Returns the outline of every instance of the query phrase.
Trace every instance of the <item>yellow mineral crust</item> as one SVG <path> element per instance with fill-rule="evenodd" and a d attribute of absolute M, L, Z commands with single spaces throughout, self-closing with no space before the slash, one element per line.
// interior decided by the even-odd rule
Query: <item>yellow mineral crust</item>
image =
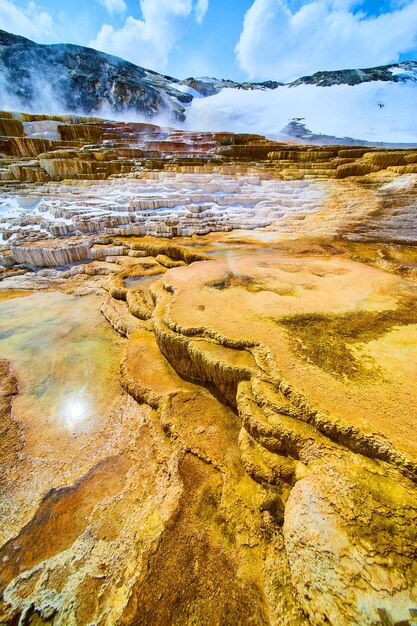
<path fill-rule="evenodd" d="M 149 125 L 80 118 L 0 113 L 0 183 L 3 205 L 0 228 L 0 622 L 8 625 L 99 626 L 232 626 L 370 626 L 412 623 L 417 607 L 417 445 L 416 441 L 417 351 L 416 151 L 344 146 L 304 146 L 271 142 L 260 136 L 225 133 L 188 133 Z"/>
<path fill-rule="evenodd" d="M 417 458 L 417 450 L 413 435 L 414 400 L 416 396 L 415 360 L 410 358 L 417 325 L 416 303 L 417 287 L 414 283 L 365 265 L 338 258 L 289 258 L 270 254 L 257 257 L 240 257 L 232 260 L 193 264 L 192 269 L 168 271 L 162 282 L 165 289 L 173 293 L 161 314 L 161 322 L 177 333 L 189 337 L 191 344 L 195 336 L 253 354 L 260 368 L 278 377 L 290 378 L 297 391 L 304 395 L 312 405 L 337 422 L 357 427 L 386 438 Z M 371 358 L 381 343 L 384 351 L 384 359 Z M 403 342 L 398 341 L 399 326 L 402 333 Z M 390 363 L 390 350 L 396 366 Z"/>
<path fill-rule="evenodd" d="M 215 388 L 225 402 L 235 407 L 242 424 L 238 441 L 243 466 L 254 481 L 276 487 L 284 505 L 284 540 L 294 582 L 311 623 L 375 623 L 372 617 L 380 607 L 405 613 L 416 599 L 414 567 L 415 526 L 408 524 L 416 513 L 417 450 L 413 437 L 415 425 L 416 370 L 412 344 L 417 328 L 415 283 L 350 260 L 314 257 L 292 258 L 271 254 L 214 262 L 195 263 L 191 267 L 171 270 L 151 288 L 156 304 L 152 319 L 158 345 L 172 366 L 181 376 Z M 361 575 L 364 588 L 350 588 L 350 581 Z M 345 597 L 335 590 L 346 588 Z M 390 542 L 394 532 L 396 547 Z"/>
<path fill-rule="evenodd" d="M 415 605 L 415 517 L 417 513 L 417 455 L 413 438 L 415 385 L 416 283 L 393 268 L 388 272 L 373 266 L 380 257 L 373 246 L 338 244 L 287 242 L 279 254 L 263 245 L 225 238 L 219 248 L 213 236 L 171 241 L 138 238 L 111 239 L 94 244 L 94 261 L 65 269 L 21 276 L 15 298 L 5 289 L 0 306 L 3 351 L 1 409 L 7 435 L 2 439 L 5 526 L 0 555 L 1 614 L 4 621 L 26 618 L 39 623 L 102 625 L 228 623 L 261 624 L 377 624 L 381 610 L 399 621 Z M 36 370 L 31 369 L 31 345 L 39 345 L 42 358 Z M 393 250 L 390 257 L 401 263 L 411 258 L 411 250 Z M 224 245 L 227 259 L 210 260 L 209 252 L 221 251 Z M 348 259 L 347 255 L 363 258 L 364 263 Z"/>

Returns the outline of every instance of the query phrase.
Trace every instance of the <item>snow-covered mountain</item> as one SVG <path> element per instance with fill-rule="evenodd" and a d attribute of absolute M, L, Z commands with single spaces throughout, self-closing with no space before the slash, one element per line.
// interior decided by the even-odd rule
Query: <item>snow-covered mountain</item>
<path fill-rule="evenodd" d="M 405 62 L 375 68 L 321 72 L 300 78 L 285 85 L 279 85 L 275 89 L 255 92 L 223 89 L 216 95 L 202 99 L 194 99 L 187 114 L 187 127 L 196 130 L 230 130 L 236 132 L 252 131 L 273 138 L 303 141 L 310 143 L 388 143 L 397 145 L 417 143 L 417 62 Z"/>
<path fill-rule="evenodd" d="M 345 83 L 337 83 L 327 87 L 318 86 L 314 83 L 299 82 L 279 87 L 273 91 L 247 92 L 225 89 L 218 94 L 204 99 L 194 99 L 188 112 L 186 123 L 188 128 L 196 130 L 229 130 L 235 132 L 251 131 L 274 138 L 304 141 L 310 143 L 353 143 L 358 142 L 402 144 L 417 144 L 417 84 L 416 77 L 417 63 L 410 71 L 402 65 L 393 67 L 393 80 L 368 80 L 352 86 Z"/>
<path fill-rule="evenodd" d="M 89 48 L 68 44 L 42 45 L 0 30 L 0 109 L 24 110 L 39 113 L 75 113 L 127 119 L 153 118 L 156 123 L 183 124 L 190 130 L 223 130 L 260 133 L 269 136 L 319 143 L 357 140 L 361 142 L 417 143 L 417 62 L 408 62 L 366 69 L 319 72 L 285 84 L 273 80 L 261 83 L 241 83 L 217 78 L 189 78 L 182 80 L 156 73 L 113 56 Z"/>

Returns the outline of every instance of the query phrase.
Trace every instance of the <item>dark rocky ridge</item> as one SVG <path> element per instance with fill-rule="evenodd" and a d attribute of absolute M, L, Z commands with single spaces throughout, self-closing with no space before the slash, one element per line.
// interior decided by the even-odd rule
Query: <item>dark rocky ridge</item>
<path fill-rule="evenodd" d="M 81 111 L 92 114 L 105 108 L 118 113 L 130 110 L 149 116 L 168 110 L 174 118 L 182 119 L 184 110 L 182 103 L 191 101 L 192 97 L 174 88 L 175 80 L 144 69 L 122 59 L 85 47 L 69 44 L 41 45 L 24 38 L 0 31 L 0 64 L 3 81 L 2 87 L 6 94 L 24 106 L 32 108 L 37 106 L 42 97 L 38 92 L 45 88 L 55 96 L 51 106 L 67 111 Z"/>
<path fill-rule="evenodd" d="M 198 92 L 201 96 L 206 97 L 219 93 L 221 89 L 228 88 L 233 88 L 249 90 L 258 89 L 264 90 L 269 89 L 275 89 L 285 84 L 275 81 L 268 81 L 256 83 L 250 82 L 238 83 L 232 80 L 228 79 L 204 78 L 196 78 L 190 77 L 180 82 L 187 85 Z"/>
<path fill-rule="evenodd" d="M 322 71 L 314 73 L 313 75 L 301 77 L 290 83 L 289 86 L 294 87 L 301 85 L 314 85 L 322 87 L 327 87 L 344 84 L 351 86 L 373 81 L 396 82 L 401 82 L 412 81 L 417 83 L 417 62 L 410 61 L 371 68 L 359 69 L 351 69 L 331 71 Z M 395 73 L 398 69 L 399 73 Z"/>

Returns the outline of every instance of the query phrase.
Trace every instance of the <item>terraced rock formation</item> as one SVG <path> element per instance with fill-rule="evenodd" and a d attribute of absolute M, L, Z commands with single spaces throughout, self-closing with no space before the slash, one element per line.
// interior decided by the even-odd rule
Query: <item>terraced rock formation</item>
<path fill-rule="evenodd" d="M 87 120 L 37 119 L 4 115 L 0 295 L 0 377 L 1 455 L 0 620 L 7 624 L 102 625 L 165 624 L 342 625 L 412 624 L 417 606 L 416 567 L 417 465 L 416 428 L 417 263 L 416 232 L 417 180 L 412 151 L 352 150 L 277 144 L 256 136 L 190 134 L 148 126 Z M 26 179 L 17 163 L 40 174 Z"/>
<path fill-rule="evenodd" d="M 265 228 L 299 234 L 301 219 L 316 231 L 324 210 L 331 202 L 332 221 L 337 220 L 334 235 L 341 236 L 344 228 L 348 237 L 374 237 L 375 228 L 383 231 L 376 239 L 410 241 L 415 239 L 413 208 L 417 162 L 417 152 L 329 146 L 322 148 L 274 143 L 255 135 L 234 135 L 230 133 L 186 133 L 144 124 L 125 124 L 93 120 L 89 118 L 52 118 L 4 113 L 0 119 L 3 129 L 0 183 L 3 190 L 3 210 L 0 216 L 2 240 L 13 253 L 6 261 L 7 268 L 13 259 L 35 265 L 63 264 L 88 258 L 88 244 L 70 245 L 61 259 L 59 255 L 47 261 L 55 244 L 48 244 L 44 260 L 30 258 L 30 253 L 20 245 L 45 238 L 93 235 L 154 235 L 170 237 L 240 229 Z M 332 226 L 325 220 L 324 233 Z M 366 235 L 367 223 L 372 224 Z"/>

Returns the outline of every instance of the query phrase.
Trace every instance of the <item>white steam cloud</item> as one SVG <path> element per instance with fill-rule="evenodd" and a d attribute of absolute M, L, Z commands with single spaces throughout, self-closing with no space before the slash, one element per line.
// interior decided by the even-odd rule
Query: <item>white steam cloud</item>
<path fill-rule="evenodd" d="M 196 4 L 195 9 L 196 19 L 198 23 L 202 23 L 209 6 L 209 0 L 198 0 Z"/>

